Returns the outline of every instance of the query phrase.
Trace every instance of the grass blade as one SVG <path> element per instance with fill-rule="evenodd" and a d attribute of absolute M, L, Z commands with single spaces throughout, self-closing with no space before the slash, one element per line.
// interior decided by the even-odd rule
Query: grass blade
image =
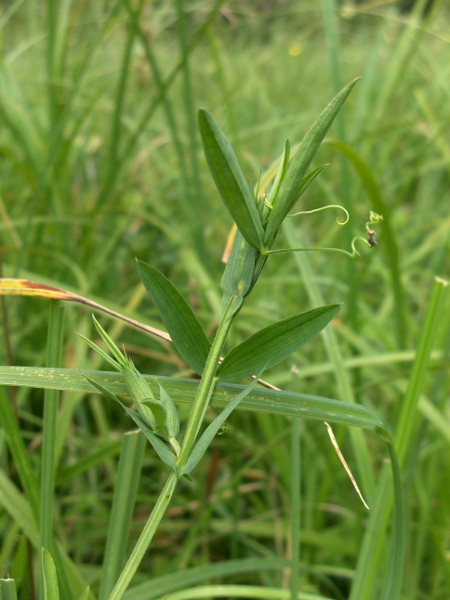
<path fill-rule="evenodd" d="M 0 579 L 0 600 L 17 600 L 17 596 L 16 583 L 14 579 L 8 579 Z"/>
<path fill-rule="evenodd" d="M 46 390 L 44 397 L 44 417 L 42 447 L 41 483 L 40 494 L 41 503 L 40 518 L 41 546 L 50 551 L 53 543 L 53 523 L 54 519 L 53 510 L 54 483 L 55 477 L 55 447 L 59 394 L 58 390 Z M 51 300 L 50 307 L 49 324 L 47 346 L 47 367 L 57 367 L 61 364 L 63 329 L 63 306 L 56 300 Z"/>
<path fill-rule="evenodd" d="M 270 558 L 245 558 L 237 560 L 230 560 L 193 567 L 158 577 L 150 581 L 133 586 L 124 595 L 124 600 L 155 600 L 175 591 L 218 577 L 222 577 L 255 572 L 274 571 L 280 571 L 290 567 L 290 561 L 274 557 Z"/>
<path fill-rule="evenodd" d="M 46 557 L 46 551 L 53 552 L 58 568 L 63 595 L 68 595 L 70 590 L 63 563 L 54 543 L 54 494 L 56 465 L 55 458 L 57 431 L 57 422 L 60 393 L 56 390 L 46 390 L 44 396 L 44 417 L 42 439 L 42 454 L 40 500 L 40 544 L 43 550 L 42 557 Z M 47 366 L 56 367 L 60 365 L 62 361 L 64 325 L 64 306 L 57 300 L 51 300 L 49 308 L 49 321 L 47 345 Z M 48 556 L 46 560 L 53 563 L 53 559 Z M 53 584 L 47 584 L 53 589 Z M 48 597 L 53 598 L 53 592 Z M 45 571 L 45 565 L 41 566 Z"/>
<path fill-rule="evenodd" d="M 442 280 L 436 280 L 429 303 L 426 317 L 423 326 L 405 400 L 402 405 L 395 436 L 395 443 L 401 469 L 405 468 L 407 457 L 417 443 L 418 421 L 418 402 L 424 388 L 426 373 L 430 362 L 431 352 L 444 316 L 444 300 L 448 284 Z M 368 600 L 374 597 L 380 597 L 380 591 L 375 585 L 375 576 L 384 558 L 385 546 L 385 529 L 390 515 L 392 500 L 389 483 L 388 472 L 384 469 L 380 478 L 376 497 L 373 503 L 368 526 L 359 556 L 356 575 L 352 588 L 350 600 Z M 402 579 L 404 554 L 391 559 L 388 577 L 384 581 L 383 600 L 399 599 Z M 413 470 L 410 464 L 409 473 Z"/>
<path fill-rule="evenodd" d="M 12 408 L 10 400 L 1 388 L 0 391 L 0 419 L 7 444 L 16 468 L 22 485 L 30 505 L 34 520 L 34 526 L 39 522 L 40 502 L 38 488 L 38 484 L 31 465 L 30 458 L 22 438 L 20 430 Z"/>
<path fill-rule="evenodd" d="M 252 391 L 241 403 L 237 410 L 244 410 L 289 416 L 300 416 L 304 418 L 348 425 L 374 431 L 388 431 L 381 419 L 363 406 L 312 395 L 258 388 Z M 127 396 L 128 392 L 123 375 L 117 372 L 95 371 L 83 371 L 64 369 L 51 369 L 28 367 L 0 367 L 0 385 L 6 385 L 57 389 L 89 393 L 96 393 L 105 390 L 110 394 Z M 172 398 L 176 398 L 177 403 L 192 404 L 199 385 L 199 380 L 143 375 L 157 397 L 159 390 L 159 384 L 163 386 Z M 212 406 L 224 407 L 246 386 L 218 382 L 215 387 L 212 398 Z"/>

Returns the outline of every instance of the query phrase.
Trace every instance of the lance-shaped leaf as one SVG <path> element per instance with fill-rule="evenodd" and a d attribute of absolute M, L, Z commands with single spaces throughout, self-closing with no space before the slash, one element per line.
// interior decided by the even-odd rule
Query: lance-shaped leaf
<path fill-rule="evenodd" d="M 169 436 L 175 439 L 178 435 L 180 426 L 177 408 L 176 408 L 175 404 L 170 396 L 161 384 L 160 387 L 159 385 L 161 402 L 165 408 L 166 412 L 166 428 Z"/>
<path fill-rule="evenodd" d="M 255 264 L 255 260 L 258 253 L 254 248 L 249 245 L 239 230 L 236 232 L 231 253 L 228 259 L 221 281 L 221 288 L 223 293 L 222 300 L 222 309 L 225 310 L 233 296 L 241 300 L 236 302 L 236 312 L 240 309 L 243 299 L 248 292 L 252 284 L 254 275 Z"/>
<path fill-rule="evenodd" d="M 339 311 L 340 305 L 328 305 L 298 314 L 272 324 L 256 333 L 230 351 L 218 369 L 217 375 L 221 381 L 232 382 L 249 376 L 260 370 L 264 365 L 269 368 L 281 361 L 322 330 Z"/>
<path fill-rule="evenodd" d="M 270 215 L 265 234 L 265 243 L 270 244 L 274 236 L 294 204 L 298 198 L 304 176 L 326 133 L 358 80 L 356 79 L 339 92 L 320 115 L 306 134 L 301 143 L 287 170 L 285 177 L 281 183 Z"/>
<path fill-rule="evenodd" d="M 283 152 L 277 172 L 271 189 L 266 201 L 269 207 L 272 207 L 274 204 L 281 184 L 286 174 L 288 168 L 290 156 L 290 144 L 289 139 L 286 139 Z"/>
<path fill-rule="evenodd" d="M 42 548 L 42 568 L 44 592 L 44 600 L 59 600 L 59 589 L 56 568 L 52 557 L 48 549 Z"/>
<path fill-rule="evenodd" d="M 153 433 L 148 425 L 142 417 L 136 412 L 126 406 L 119 400 L 120 403 L 124 409 L 142 431 L 149 441 L 160 458 L 171 470 L 176 471 L 177 468 L 174 455 L 162 439 Z"/>
<path fill-rule="evenodd" d="M 233 150 L 227 139 L 215 120 L 206 110 L 200 109 L 198 115 L 198 121 L 205 154 L 212 176 L 224 202 L 237 226 L 248 243 L 254 248 L 262 250 L 264 233 L 255 200 L 243 174 Z"/>
<path fill-rule="evenodd" d="M 255 376 L 254 380 L 239 394 L 232 400 L 229 403 L 226 407 L 214 420 L 206 429 L 198 441 L 191 454 L 187 462 L 185 467 L 181 470 L 180 475 L 189 474 L 196 466 L 203 456 L 217 433 L 231 413 L 238 405 L 253 389 L 262 375 L 265 369 L 265 365 Z"/>
<path fill-rule="evenodd" d="M 202 327 L 189 305 L 177 289 L 163 274 L 153 267 L 141 261 L 137 261 L 139 272 L 144 285 L 158 308 L 165 325 L 177 350 L 181 356 L 198 374 L 202 374 L 211 345 L 206 336 Z"/>

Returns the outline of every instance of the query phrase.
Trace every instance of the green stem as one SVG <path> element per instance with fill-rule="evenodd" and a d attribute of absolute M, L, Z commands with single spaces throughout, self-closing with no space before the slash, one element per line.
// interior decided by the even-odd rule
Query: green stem
<path fill-rule="evenodd" d="M 109 600 L 119 600 L 123 595 L 126 589 L 130 583 L 140 564 L 163 517 L 172 497 L 178 479 L 175 472 L 171 472 L 157 501 L 143 530 L 125 566 L 108 599 Z"/>
<path fill-rule="evenodd" d="M 300 564 L 300 530 L 301 524 L 300 520 L 301 482 L 301 460 L 300 431 L 301 423 L 300 418 L 294 418 L 291 422 L 291 501 L 292 505 L 291 526 L 291 542 L 292 546 L 291 569 L 291 580 L 290 584 L 291 600 L 296 600 L 299 594 L 300 582 L 299 572 Z"/>
<path fill-rule="evenodd" d="M 232 297 L 224 313 L 219 325 L 207 359 L 205 368 L 190 414 L 178 461 L 179 470 L 181 471 L 186 464 L 195 442 L 199 430 L 209 403 L 213 390 L 217 380 L 215 376 L 222 350 L 235 314 L 235 297 Z"/>
<path fill-rule="evenodd" d="M 179 471 L 185 466 L 193 447 L 217 379 L 215 375 L 221 353 L 235 314 L 235 296 L 230 301 L 226 310 L 221 320 L 207 360 L 205 368 L 194 402 L 186 430 L 178 462 Z M 146 552 L 171 500 L 178 480 L 177 472 L 172 472 L 169 476 L 163 489 L 136 544 L 118 580 L 107 600 L 120 600 L 136 572 Z"/>

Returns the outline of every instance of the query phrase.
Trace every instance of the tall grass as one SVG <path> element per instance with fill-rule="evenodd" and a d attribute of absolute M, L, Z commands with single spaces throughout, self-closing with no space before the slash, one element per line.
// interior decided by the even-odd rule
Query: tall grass
<path fill-rule="evenodd" d="M 194 125 L 196 108 L 206 105 L 224 128 L 254 184 L 280 155 L 285 136 L 295 145 L 336 89 L 357 76 L 363 76 L 315 163 L 331 162 L 302 199 L 302 210 L 339 202 L 350 211 L 353 232 L 362 230 L 370 208 L 385 215 L 377 249 L 357 263 L 325 253 L 271 259 L 229 339 L 230 347 L 266 324 L 322 303 L 344 302 L 339 319 L 317 339 L 265 375 L 284 390 L 364 405 L 390 426 L 399 455 L 406 498 L 407 543 L 402 598 L 443 600 L 450 595 L 448 553 L 448 416 L 449 314 L 445 288 L 434 276 L 449 280 L 449 74 L 448 7 L 441 3 L 426 17 L 399 15 L 391 3 L 353 3 L 353 12 L 330 0 L 278 3 L 269 9 L 256 3 L 208 3 L 78 2 L 12 3 L 0 15 L 2 98 L 0 215 L 3 277 L 22 277 L 71 290 L 156 327 L 161 327 L 156 309 L 147 299 L 133 264 L 136 256 L 163 271 L 182 290 L 210 334 L 220 317 L 220 259 L 232 223 L 210 179 Z M 188 484 L 181 486 L 127 594 L 126 598 L 220 597 L 218 582 L 231 584 L 225 596 L 289 597 L 289 588 L 308 597 L 377 598 L 388 577 L 383 548 L 390 542 L 390 484 L 385 473 L 386 447 L 375 435 L 339 425 L 334 432 L 372 510 L 367 516 L 335 454 L 320 419 L 298 423 L 286 397 L 260 395 L 246 398 Z M 140 436 L 123 435 L 132 428 L 118 407 L 90 393 L 82 378 L 70 380 L 59 401 L 37 389 L 46 372 L 16 372 L 1 367 L 0 382 L 26 385 L 2 391 L 0 446 L 0 576 L 20 580 L 20 598 L 39 590 L 39 547 L 52 539 L 62 598 L 78 597 L 88 582 L 96 596 L 104 599 L 141 531 L 166 475 Z M 21 367 L 63 366 L 84 371 L 106 367 L 72 332 L 92 336 L 90 311 L 67 303 L 64 326 L 46 300 L 7 297 L 3 317 L 6 341 L 2 361 Z M 108 323 L 108 332 L 146 374 L 184 378 L 193 374 L 171 345 L 116 322 Z M 283 246 L 335 246 L 348 249 L 350 234 L 327 214 L 291 219 L 280 236 Z M 170 379 L 162 381 L 179 401 L 181 418 L 187 418 L 193 388 Z M 215 406 L 222 406 L 232 391 L 219 388 Z M 116 375 L 108 382 L 115 394 L 125 390 Z M 290 573 L 291 557 L 299 558 L 299 571 Z M 62 362 L 57 358 L 59 336 L 63 335 Z M 270 414 L 257 410 L 262 397 Z M 293 473 L 298 457 L 299 427 L 301 464 Z"/>

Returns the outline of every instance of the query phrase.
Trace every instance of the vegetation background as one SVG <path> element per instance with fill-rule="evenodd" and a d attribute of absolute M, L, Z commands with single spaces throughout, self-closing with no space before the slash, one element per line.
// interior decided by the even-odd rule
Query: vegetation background
<path fill-rule="evenodd" d="M 329 253 L 271 258 L 232 335 L 233 343 L 276 320 L 323 303 L 344 302 L 338 319 L 331 326 L 338 344 L 331 352 L 319 337 L 265 376 L 283 389 L 361 403 L 378 413 L 395 431 L 435 276 L 449 280 L 450 86 L 450 11 L 446 2 L 418 2 L 411 12 L 400 12 L 396 2 L 272 1 L 178 2 L 50 0 L 46 2 L 16 1 L 0 6 L 1 81 L 0 196 L 1 269 L 3 277 L 21 277 L 70 290 L 158 328 L 158 313 L 144 292 L 133 260 L 136 256 L 161 270 L 180 288 L 211 335 L 220 313 L 221 258 L 232 223 L 209 175 L 196 126 L 196 109 L 204 105 L 224 128 L 246 173 L 255 182 L 280 154 L 286 137 L 295 145 L 332 96 L 355 76 L 362 78 L 329 135 L 352 148 L 351 160 L 332 143 L 323 144 L 317 163 L 331 163 L 301 201 L 303 210 L 340 202 L 350 211 L 351 224 L 341 229 L 330 212 L 293 219 L 283 244 L 349 248 L 351 237 L 363 233 L 369 210 L 384 211 L 387 224 L 379 230 L 379 246 L 356 263 Z M 196 473 L 193 484 L 181 487 L 135 583 L 195 566 L 250 557 L 290 557 L 290 429 L 286 418 L 237 411 L 230 419 L 228 432 L 217 439 Z M 449 378 L 450 318 L 444 317 L 421 399 L 405 472 L 408 507 L 408 539 L 404 598 L 444 600 L 450 596 Z M 119 408 L 100 397 L 64 393 L 60 423 L 55 528 L 59 539 L 95 590 L 99 580 L 121 440 L 131 423 Z M 348 596 L 368 518 L 331 445 L 322 423 L 302 425 L 301 590 L 340 600 Z M 44 366 L 48 317 L 47 300 L 9 297 L 3 305 L 2 364 Z M 102 323 L 145 373 L 185 377 L 193 376 L 171 345 L 102 316 Z M 21 598 L 32 593 L 30 549 L 17 523 L 0 507 L 0 578 L 9 575 L 21 581 Z M 73 331 L 93 336 L 90 311 L 74 304 L 66 307 L 63 366 L 76 369 L 105 368 Z M 20 387 L 6 392 L 15 406 L 34 469 L 39 473 L 43 392 Z M 143 461 L 131 538 L 137 536 L 165 476 L 149 449 Z M 234 581 L 284 588 L 289 576 L 281 569 L 233 576 Z M 368 435 L 375 479 L 386 457 L 384 445 Z M 347 428 L 335 428 L 340 446 L 352 468 L 355 462 Z M 0 465 L 13 481 L 16 475 L 2 432 L 0 436 Z"/>

